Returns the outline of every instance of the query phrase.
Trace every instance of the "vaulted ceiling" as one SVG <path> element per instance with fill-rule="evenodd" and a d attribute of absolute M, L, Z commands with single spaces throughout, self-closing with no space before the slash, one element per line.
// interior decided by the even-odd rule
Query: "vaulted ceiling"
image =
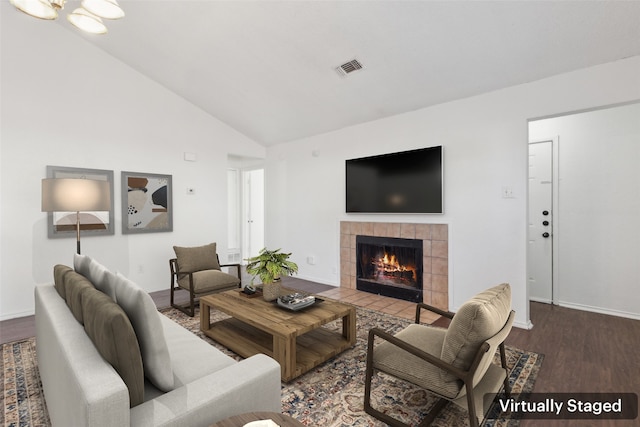
<path fill-rule="evenodd" d="M 421 108 L 640 54 L 640 1 L 369 1 L 292 0 L 226 1 L 204 0 L 120 0 L 127 17 L 108 23 L 109 33 L 103 36 L 82 36 L 100 48 L 261 144 L 273 145 Z M 365 67 L 345 77 L 336 72 L 335 67 L 355 58 Z M 74 31 L 64 19 L 59 22 Z"/>

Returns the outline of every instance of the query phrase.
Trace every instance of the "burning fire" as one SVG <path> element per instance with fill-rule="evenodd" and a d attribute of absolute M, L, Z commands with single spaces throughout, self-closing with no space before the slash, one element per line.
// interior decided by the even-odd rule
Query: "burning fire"
<path fill-rule="evenodd" d="M 397 260 L 396 256 L 392 254 L 390 255 L 385 252 L 384 256 L 373 261 L 377 271 L 385 275 L 394 276 L 411 279 L 415 280 L 415 270 L 412 268 L 403 265 Z"/>

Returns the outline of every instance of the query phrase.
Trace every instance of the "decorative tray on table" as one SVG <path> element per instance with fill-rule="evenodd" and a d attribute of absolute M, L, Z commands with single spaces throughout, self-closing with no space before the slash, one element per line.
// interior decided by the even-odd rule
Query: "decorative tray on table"
<path fill-rule="evenodd" d="M 311 295 L 300 293 L 292 293 L 294 294 L 283 295 L 277 298 L 277 305 L 286 309 L 293 311 L 298 311 L 314 304 L 317 302 L 322 301 Z"/>

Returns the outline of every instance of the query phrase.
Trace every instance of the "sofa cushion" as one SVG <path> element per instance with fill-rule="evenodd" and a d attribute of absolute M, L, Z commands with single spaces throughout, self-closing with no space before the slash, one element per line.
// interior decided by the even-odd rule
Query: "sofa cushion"
<path fill-rule="evenodd" d="M 66 300 L 64 276 L 68 271 L 73 271 L 73 269 L 69 267 L 64 265 L 59 264 L 54 267 L 54 286 L 58 293 L 62 298 Z"/>
<path fill-rule="evenodd" d="M 82 304 L 83 292 L 88 289 L 91 290 L 95 290 L 95 288 L 91 282 L 84 276 L 74 271 L 69 271 L 64 276 L 66 302 L 77 321 L 84 325 Z"/>
<path fill-rule="evenodd" d="M 190 272 L 194 272 L 213 269 L 220 270 L 220 266 L 216 254 L 216 242 L 207 245 L 196 247 L 184 247 L 174 246 L 174 250 L 176 254 L 179 271 Z"/>
<path fill-rule="evenodd" d="M 164 315 L 160 314 L 160 319 L 168 345 L 176 389 L 189 384 L 215 372 L 223 370 L 238 363 L 232 358 L 174 321 Z M 145 386 L 145 400 L 148 401 L 164 393 L 149 384 Z"/>
<path fill-rule="evenodd" d="M 157 309 L 153 300 L 147 292 L 118 272 L 116 278 L 116 300 L 130 319 L 139 341 L 145 375 L 158 389 L 165 391 L 173 390 L 174 385 L 174 379 L 169 352 Z"/>
<path fill-rule="evenodd" d="M 115 301 L 115 288 L 116 276 L 104 266 L 92 258 L 85 255 L 74 254 L 74 267 L 76 271 L 90 280 L 96 288 L 109 296 Z"/>
<path fill-rule="evenodd" d="M 142 360 L 137 339 L 131 323 L 121 307 L 116 304 L 110 297 L 96 289 L 83 291 L 82 303 L 83 315 L 85 322 L 84 326 L 86 332 L 103 358 L 112 365 L 127 386 L 129 393 L 130 407 L 136 406 L 144 401 L 144 378 Z"/>
<path fill-rule="evenodd" d="M 441 358 L 445 361 L 464 370 L 469 368 L 478 349 L 482 343 L 500 331 L 507 321 L 511 308 L 511 290 L 509 284 L 505 283 L 483 291 L 464 303 L 456 313 L 447 330 L 442 349 Z M 450 382 L 457 382 L 454 378 L 442 370 L 443 379 Z"/>

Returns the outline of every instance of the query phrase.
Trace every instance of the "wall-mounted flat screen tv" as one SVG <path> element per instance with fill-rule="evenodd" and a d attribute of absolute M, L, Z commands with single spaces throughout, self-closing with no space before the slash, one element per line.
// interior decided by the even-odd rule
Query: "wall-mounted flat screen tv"
<path fill-rule="evenodd" d="M 442 146 L 432 147 L 361 158 L 346 160 L 346 213 L 443 213 L 443 167 Z"/>

